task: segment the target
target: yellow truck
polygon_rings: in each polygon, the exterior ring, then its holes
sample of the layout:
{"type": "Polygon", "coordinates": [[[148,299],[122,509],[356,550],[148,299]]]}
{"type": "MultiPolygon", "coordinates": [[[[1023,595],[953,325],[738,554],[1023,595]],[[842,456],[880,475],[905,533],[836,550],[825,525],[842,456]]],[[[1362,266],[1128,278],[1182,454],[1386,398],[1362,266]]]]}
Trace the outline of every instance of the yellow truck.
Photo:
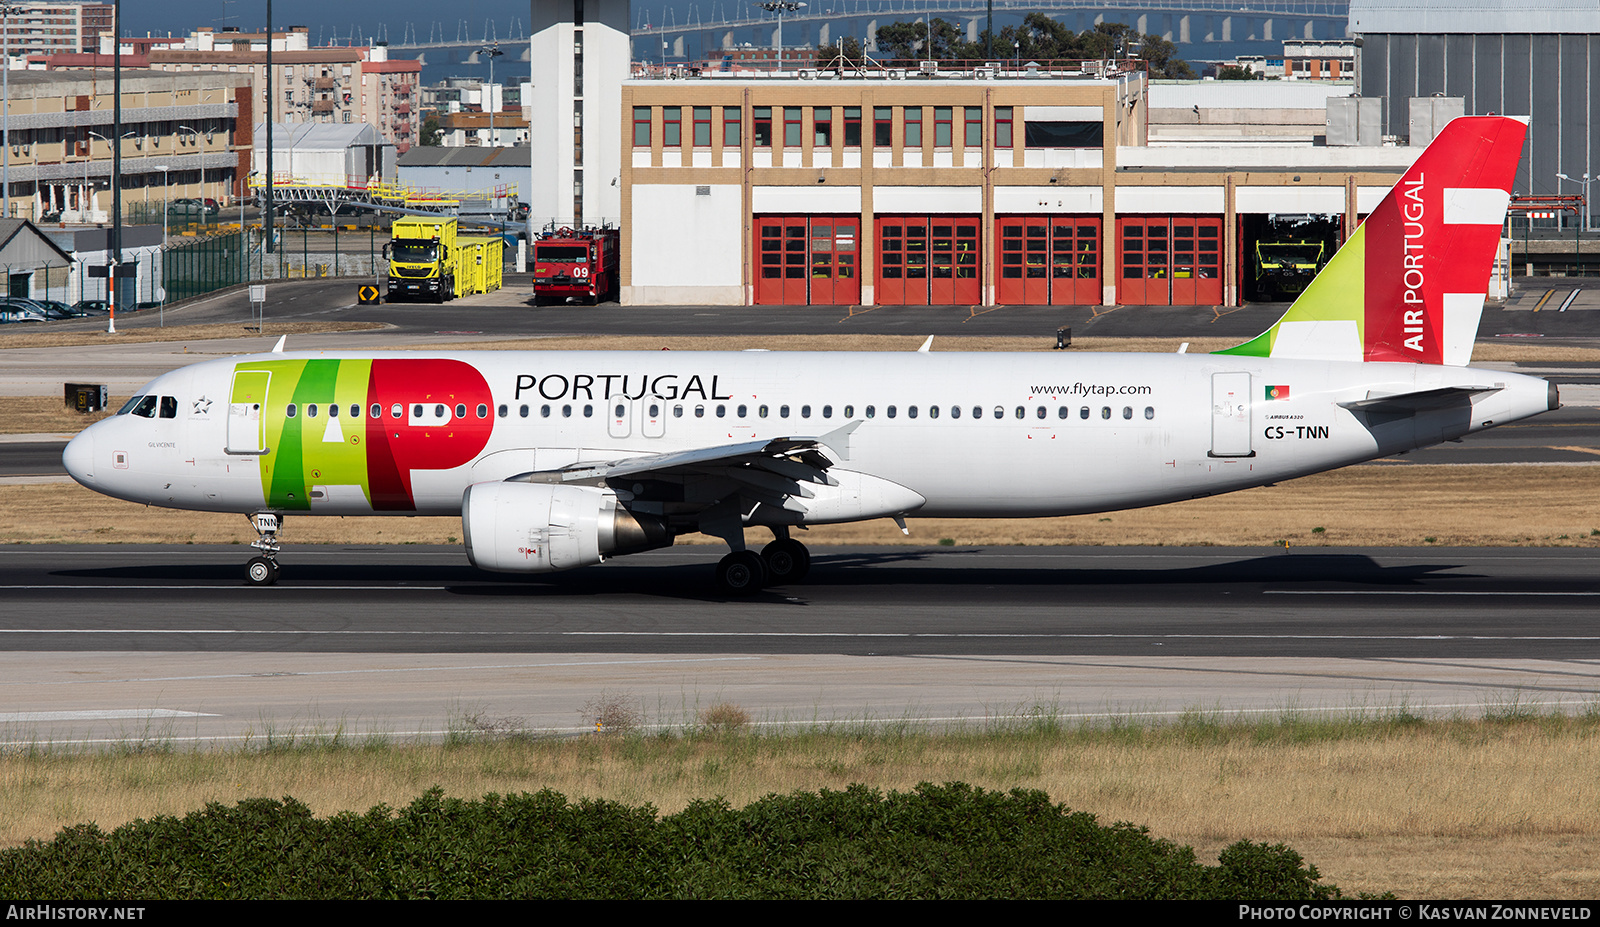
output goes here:
{"type": "Polygon", "coordinates": [[[504,241],[498,236],[460,235],[456,218],[424,216],[410,216],[394,220],[386,253],[389,261],[388,302],[418,299],[440,303],[463,296],[494,291],[502,286],[504,241]]]}
{"type": "Polygon", "coordinates": [[[385,250],[389,261],[388,302],[426,298],[439,304],[463,294],[460,269],[461,251],[457,220],[453,218],[422,216],[396,219],[391,228],[391,241],[385,250]]]}

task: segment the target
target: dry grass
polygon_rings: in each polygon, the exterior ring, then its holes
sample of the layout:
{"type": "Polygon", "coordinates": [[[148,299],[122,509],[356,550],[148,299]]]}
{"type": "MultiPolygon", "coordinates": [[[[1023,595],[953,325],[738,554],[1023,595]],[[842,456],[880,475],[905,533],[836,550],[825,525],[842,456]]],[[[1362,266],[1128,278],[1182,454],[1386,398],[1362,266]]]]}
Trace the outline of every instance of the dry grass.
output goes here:
{"type": "Polygon", "coordinates": [[[81,414],[66,406],[62,397],[29,397],[0,399],[0,434],[74,434],[94,422],[111,415],[128,398],[113,396],[107,409],[97,413],[81,414]]]}
{"type": "MultiPolygon", "coordinates": [[[[0,349],[55,347],[88,345],[193,341],[255,337],[261,334],[253,323],[240,322],[198,325],[170,325],[165,327],[124,325],[115,335],[102,330],[85,332],[38,331],[0,333],[0,349]]],[[[277,323],[268,319],[265,334],[269,337],[287,335],[378,330],[387,327],[384,323],[368,322],[293,322],[277,323]]]]}
{"type": "MultiPolygon", "coordinates": [[[[808,544],[977,545],[1196,545],[1257,546],[1286,542],[1293,546],[1595,546],[1600,540],[1600,466],[1422,466],[1397,464],[1356,467],[1211,498],[1107,514],[1035,519],[910,519],[911,537],[906,537],[888,520],[813,528],[804,535],[808,544]]],[[[0,486],[0,543],[249,543],[256,535],[241,515],[174,511],[110,499],[73,484],[0,486]]],[[[283,537],[286,544],[455,544],[461,533],[459,518],[300,517],[288,516],[283,537]]],[[[700,535],[688,535],[680,543],[722,543],[700,535]]]]}
{"type": "MultiPolygon", "coordinates": [[[[444,746],[314,748],[79,756],[25,753],[0,758],[0,846],[52,834],[62,826],[92,819],[105,829],[137,817],[182,813],[212,801],[231,803],[247,797],[293,795],[321,814],[404,803],[434,784],[461,797],[552,788],[574,798],[605,798],[675,812],[696,798],[721,795],[737,806],[771,792],[841,788],[856,781],[884,789],[908,789],[918,782],[961,780],[992,789],[1032,788],[1105,821],[1130,820],[1195,849],[1206,859],[1239,838],[1289,843],[1345,891],[1389,891],[1411,898],[1588,898],[1600,891],[1600,868],[1593,862],[1600,832],[1600,787],[1593,775],[1600,748],[1593,718],[1408,723],[1402,718],[1347,725],[1308,722],[1287,718],[1234,728],[1197,717],[1170,727],[1082,732],[1043,726],[994,735],[924,734],[908,729],[877,735],[810,733],[788,736],[587,737],[578,740],[498,736],[493,723],[475,722],[474,735],[444,746]]],[[[294,739],[279,730],[276,745],[294,739]]]]}

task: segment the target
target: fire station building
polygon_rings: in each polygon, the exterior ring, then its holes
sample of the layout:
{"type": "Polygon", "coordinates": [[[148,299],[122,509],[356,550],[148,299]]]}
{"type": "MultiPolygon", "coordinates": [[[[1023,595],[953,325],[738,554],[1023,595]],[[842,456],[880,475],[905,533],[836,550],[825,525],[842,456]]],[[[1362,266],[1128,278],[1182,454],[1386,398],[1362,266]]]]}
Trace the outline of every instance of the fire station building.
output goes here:
{"type": "Polygon", "coordinates": [[[1285,143],[1228,96],[1254,89],[1211,82],[1186,88],[1152,87],[1142,70],[1102,62],[979,66],[954,71],[943,61],[922,71],[791,70],[784,74],[685,72],[639,77],[622,83],[621,297],[624,304],[885,305],[1238,305],[1249,280],[1253,232],[1270,216],[1320,216],[1335,248],[1414,160],[1421,147],[1329,145],[1324,138],[1285,143]]]}

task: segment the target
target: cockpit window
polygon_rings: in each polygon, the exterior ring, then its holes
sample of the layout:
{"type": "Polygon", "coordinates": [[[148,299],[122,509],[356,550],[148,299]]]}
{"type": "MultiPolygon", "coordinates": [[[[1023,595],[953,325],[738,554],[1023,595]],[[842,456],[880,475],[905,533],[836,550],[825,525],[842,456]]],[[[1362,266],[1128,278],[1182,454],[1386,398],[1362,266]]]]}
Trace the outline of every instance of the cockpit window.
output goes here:
{"type": "Polygon", "coordinates": [[[158,399],[156,395],[133,396],[118,414],[131,414],[147,418],[155,418],[157,414],[158,399]]]}
{"type": "Polygon", "coordinates": [[[160,399],[160,417],[165,419],[176,418],[177,414],[177,401],[175,397],[169,396],[162,396],[160,399]]]}

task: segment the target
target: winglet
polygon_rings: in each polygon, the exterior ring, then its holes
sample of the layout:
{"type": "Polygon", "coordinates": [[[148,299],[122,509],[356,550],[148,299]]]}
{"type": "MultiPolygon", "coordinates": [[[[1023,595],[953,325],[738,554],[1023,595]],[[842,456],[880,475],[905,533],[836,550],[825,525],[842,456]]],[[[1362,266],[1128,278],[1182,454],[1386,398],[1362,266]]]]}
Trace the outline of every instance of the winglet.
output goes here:
{"type": "Polygon", "coordinates": [[[282,335],[271,350],[271,353],[283,353],[286,342],[287,335],[282,335]]]}
{"type": "Polygon", "coordinates": [[[926,340],[917,350],[918,353],[928,353],[930,350],[934,339],[934,335],[929,335],[926,340]]]}
{"type": "Polygon", "coordinates": [[[1357,229],[1277,323],[1254,340],[1216,353],[1262,357],[1349,361],[1398,362],[1463,366],[1469,363],[1527,126],[1520,118],[1473,115],[1452,120],[1357,229]]]}

